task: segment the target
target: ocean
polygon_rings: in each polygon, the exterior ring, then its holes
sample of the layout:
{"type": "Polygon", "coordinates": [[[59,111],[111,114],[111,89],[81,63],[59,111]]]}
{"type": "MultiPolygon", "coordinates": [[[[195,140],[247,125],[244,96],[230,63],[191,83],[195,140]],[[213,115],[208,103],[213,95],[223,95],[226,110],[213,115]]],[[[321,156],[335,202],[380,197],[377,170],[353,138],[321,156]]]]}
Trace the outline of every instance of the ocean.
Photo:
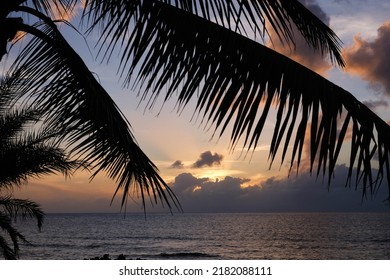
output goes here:
{"type": "Polygon", "coordinates": [[[385,213],[240,213],[234,214],[196,213],[158,213],[136,214],[47,214],[41,233],[31,221],[19,221],[16,225],[31,244],[22,243],[20,247],[20,259],[69,260],[79,260],[95,258],[108,254],[113,259],[122,254],[128,259],[248,259],[288,260],[345,259],[390,259],[390,212],[385,213]]]}

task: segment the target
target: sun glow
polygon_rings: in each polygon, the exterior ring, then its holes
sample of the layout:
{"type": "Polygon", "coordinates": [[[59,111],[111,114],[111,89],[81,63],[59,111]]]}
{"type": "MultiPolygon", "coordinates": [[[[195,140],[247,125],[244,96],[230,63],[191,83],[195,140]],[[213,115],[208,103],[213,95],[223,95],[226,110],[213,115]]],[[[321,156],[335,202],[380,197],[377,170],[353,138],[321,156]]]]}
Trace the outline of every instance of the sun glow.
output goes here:
{"type": "Polygon", "coordinates": [[[203,169],[199,174],[195,174],[196,177],[201,178],[207,178],[211,181],[216,181],[224,179],[227,176],[233,176],[235,172],[231,170],[219,169],[203,169]]]}

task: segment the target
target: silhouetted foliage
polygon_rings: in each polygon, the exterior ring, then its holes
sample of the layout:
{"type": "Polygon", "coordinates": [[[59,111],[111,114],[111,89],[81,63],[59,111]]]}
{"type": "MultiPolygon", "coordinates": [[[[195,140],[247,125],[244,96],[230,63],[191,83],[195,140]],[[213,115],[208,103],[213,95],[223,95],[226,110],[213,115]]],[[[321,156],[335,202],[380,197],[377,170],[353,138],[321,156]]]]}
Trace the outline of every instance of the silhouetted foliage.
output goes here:
{"type": "Polygon", "coordinates": [[[132,189],[142,197],[144,208],[146,195],[150,197],[152,203],[160,202],[171,208],[172,202],[178,209],[180,206],[174,194],[160,176],[155,165],[150,161],[137,144],[130,129],[129,123],[104,88],[100,85],[79,56],[66,41],[57,28],[55,21],[51,18],[55,13],[64,15],[72,10],[79,1],[56,1],[16,1],[2,7],[2,19],[7,25],[7,36],[0,38],[3,46],[7,40],[14,40],[14,30],[22,31],[33,36],[17,57],[7,72],[4,85],[4,91],[14,93],[25,102],[33,104],[37,110],[45,113],[39,117],[48,130],[57,129],[58,136],[56,140],[66,149],[71,157],[82,161],[92,172],[91,179],[103,171],[119,185],[114,195],[123,189],[122,206],[124,206],[132,189]],[[15,13],[22,17],[18,18],[13,17],[15,13]],[[26,16],[30,17],[27,22],[26,16]]]}
{"type": "Polygon", "coordinates": [[[93,172],[92,177],[103,171],[117,183],[117,192],[123,190],[122,203],[124,207],[133,186],[142,199],[145,207],[145,195],[151,196],[151,203],[161,202],[180,207],[176,197],[159,175],[156,167],[141,150],[135,141],[128,122],[108,94],[97,81],[75,50],[71,48],[59,31],[54,16],[69,14],[77,8],[82,9],[82,21],[90,32],[97,31],[100,35],[98,47],[100,57],[110,62],[112,55],[118,53],[121,57],[118,70],[126,86],[132,86],[139,90],[142,100],[147,100],[147,107],[151,109],[160,97],[164,102],[176,97],[179,112],[193,99],[196,103],[195,114],[199,114],[203,122],[213,126],[217,135],[225,134],[228,124],[233,123],[231,138],[232,150],[242,140],[248,152],[257,146],[271,108],[275,105],[276,113],[274,133],[271,141],[270,158],[271,164],[277,154],[281,154],[282,162],[286,161],[289,152],[291,165],[301,163],[304,143],[309,143],[311,170],[328,178],[330,182],[348,131],[351,131],[348,183],[352,185],[352,170],[356,168],[355,186],[363,182],[363,195],[375,192],[385,177],[390,184],[389,126],[351,94],[312,71],[263,45],[257,38],[266,39],[274,30],[279,40],[294,47],[294,28],[302,34],[308,44],[339,66],[345,67],[340,51],[341,44],[334,32],[296,0],[229,1],[215,0],[86,0],[83,6],[79,0],[20,0],[2,2],[0,18],[4,31],[0,39],[0,56],[6,53],[7,42],[14,40],[16,31],[23,31],[33,36],[18,56],[7,73],[8,87],[45,113],[42,117],[48,128],[62,126],[62,136],[58,138],[70,155],[85,162],[93,172]],[[374,173],[373,167],[377,161],[378,172],[374,173]]]}
{"type": "Polygon", "coordinates": [[[19,252],[19,241],[27,242],[26,238],[14,227],[13,223],[21,219],[31,218],[36,219],[39,230],[42,226],[44,215],[38,204],[27,199],[18,199],[13,197],[12,192],[14,188],[24,183],[29,179],[57,172],[61,172],[67,174],[76,168],[81,164],[78,161],[70,160],[63,149],[59,148],[56,139],[58,135],[56,131],[48,130],[43,126],[38,130],[33,130],[34,126],[39,120],[42,113],[33,107],[21,108],[19,105],[17,110],[14,105],[14,95],[3,90],[4,81],[0,81],[0,199],[0,227],[2,230],[0,236],[0,250],[5,259],[17,259],[19,252]],[[12,246],[8,245],[11,241],[12,246]]]}
{"type": "Polygon", "coordinates": [[[9,196],[0,196],[0,227],[4,233],[5,232],[8,239],[4,236],[0,234],[0,248],[1,252],[5,259],[17,259],[19,255],[19,241],[27,242],[26,238],[13,226],[13,222],[14,222],[18,219],[33,218],[37,220],[37,225],[39,229],[41,229],[44,217],[44,212],[40,209],[39,205],[32,201],[25,199],[16,199],[9,196]],[[9,244],[9,239],[12,243],[12,248],[9,244]]]}
{"type": "Polygon", "coordinates": [[[294,45],[294,27],[305,38],[307,43],[341,67],[345,66],[340,52],[341,44],[334,32],[317,18],[298,1],[289,0],[235,1],[204,0],[196,1],[172,1],[168,0],[154,1],[99,1],[87,0],[84,10],[84,16],[88,21],[91,30],[100,30],[99,52],[102,58],[109,60],[116,52],[122,57],[117,69],[124,80],[124,84],[138,89],[142,99],[147,101],[147,107],[152,109],[160,97],[164,103],[172,98],[177,100],[176,107],[180,113],[192,99],[196,104],[195,115],[199,115],[206,127],[214,127],[217,137],[223,134],[232,122],[231,144],[233,150],[241,139],[248,152],[256,148],[272,107],[276,110],[275,128],[271,142],[269,158],[272,165],[277,154],[281,154],[281,165],[288,159],[292,168],[295,163],[299,166],[302,159],[304,143],[308,144],[310,152],[310,171],[326,177],[331,182],[341,150],[348,134],[350,143],[349,169],[346,185],[363,185],[362,195],[375,193],[385,178],[390,192],[390,162],[389,125],[348,92],[307,68],[265,46],[255,39],[259,37],[264,40],[273,30],[284,43],[294,45]]]}

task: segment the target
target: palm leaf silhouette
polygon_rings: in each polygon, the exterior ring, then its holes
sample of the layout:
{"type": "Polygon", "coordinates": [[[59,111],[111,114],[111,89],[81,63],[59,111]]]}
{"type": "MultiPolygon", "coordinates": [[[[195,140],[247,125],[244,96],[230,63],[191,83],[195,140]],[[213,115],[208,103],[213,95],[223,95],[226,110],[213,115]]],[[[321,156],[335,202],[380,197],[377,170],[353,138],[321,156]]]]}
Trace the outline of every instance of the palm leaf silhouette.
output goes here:
{"type": "Polygon", "coordinates": [[[7,239],[0,235],[0,247],[2,251],[3,256],[7,259],[15,259],[18,257],[19,247],[19,239],[23,241],[27,241],[26,240],[22,234],[15,229],[12,225],[12,221],[9,216],[1,212],[0,213],[0,228],[8,234],[13,244],[13,248],[8,245],[7,239]]]}
{"type": "Polygon", "coordinates": [[[107,1],[103,4],[99,1],[88,1],[86,16],[93,28],[99,28],[101,32],[101,53],[108,61],[114,51],[121,51],[122,57],[119,67],[126,85],[133,85],[140,91],[142,100],[146,99],[148,108],[152,108],[160,97],[164,102],[176,97],[178,111],[182,110],[192,99],[196,99],[196,113],[201,115],[203,121],[214,126],[215,133],[224,134],[228,124],[233,123],[231,138],[232,148],[242,139],[246,149],[254,149],[257,145],[272,106],[276,104],[277,114],[270,152],[271,164],[281,148],[282,162],[286,160],[288,149],[292,145],[290,161],[300,164],[305,141],[309,141],[311,170],[315,169],[317,173],[327,177],[330,182],[348,130],[351,130],[351,144],[347,184],[351,184],[353,169],[357,168],[355,184],[363,183],[363,195],[375,192],[385,177],[390,191],[389,146],[388,139],[390,127],[350,93],[303,66],[251,39],[246,36],[244,26],[249,26],[252,31],[267,33],[265,21],[269,21],[281,39],[290,44],[294,37],[291,25],[295,24],[308,43],[325,54],[329,54],[332,61],[344,67],[338,37],[297,1],[281,1],[107,1]],[[306,135],[306,130],[310,130],[310,141],[306,135]],[[258,27],[258,22],[262,23],[262,28],[258,27]]]}
{"type": "Polygon", "coordinates": [[[35,36],[22,51],[10,68],[4,83],[4,91],[18,94],[20,99],[27,104],[31,103],[41,112],[46,112],[42,117],[47,128],[55,129],[62,128],[57,134],[57,140],[63,142],[72,157],[82,161],[93,171],[92,178],[101,171],[105,171],[119,185],[114,195],[123,188],[122,207],[124,206],[131,191],[139,193],[145,206],[145,194],[150,197],[152,203],[165,202],[171,209],[171,203],[181,208],[175,196],[157,172],[157,168],[140,149],[131,132],[129,123],[103,87],[99,84],[78,55],[69,45],[59,32],[54,22],[39,11],[26,7],[20,7],[16,9],[39,18],[38,24],[31,26],[19,21],[13,22],[13,27],[35,36]]]}
{"type": "Polygon", "coordinates": [[[49,128],[42,125],[37,130],[36,125],[41,119],[43,112],[32,106],[15,106],[17,94],[11,92],[6,80],[0,79],[0,86],[0,196],[0,227],[7,238],[2,233],[0,236],[0,251],[5,259],[14,259],[18,258],[20,241],[28,242],[24,236],[14,227],[13,223],[20,219],[32,218],[36,220],[38,229],[41,229],[44,218],[44,214],[38,204],[27,199],[17,199],[12,196],[13,189],[32,178],[57,172],[60,172],[66,175],[76,169],[82,164],[76,160],[69,159],[66,152],[60,147],[56,138],[60,136],[58,129],[49,128]],[[8,243],[12,241],[12,246],[8,243]]]}
{"type": "MultiPolygon", "coordinates": [[[[231,144],[233,148],[242,140],[246,149],[250,150],[256,147],[272,107],[276,104],[277,115],[270,151],[271,164],[279,152],[284,162],[292,145],[290,160],[300,165],[304,143],[309,141],[311,169],[331,180],[347,131],[351,130],[350,166],[347,182],[351,183],[353,170],[357,168],[356,183],[363,182],[363,195],[368,189],[373,193],[385,177],[389,178],[389,147],[386,141],[389,131],[389,126],[349,93],[308,69],[253,40],[259,38],[268,39],[270,27],[284,43],[293,47],[295,26],[312,47],[330,58],[333,63],[344,66],[340,51],[340,41],[332,31],[296,0],[229,1],[213,0],[160,0],[85,0],[83,17],[90,27],[89,31],[100,29],[99,54],[108,61],[114,52],[121,52],[120,72],[127,86],[134,85],[140,91],[142,99],[148,100],[147,106],[151,109],[160,97],[165,102],[172,98],[177,98],[177,109],[182,110],[192,98],[196,100],[196,113],[220,135],[226,132],[228,125],[232,123],[231,144]],[[378,159],[378,173],[372,171],[378,159]],[[310,130],[310,140],[305,134],[310,130]]],[[[168,203],[169,199],[178,205],[176,198],[158,174],[156,168],[138,147],[123,115],[105,91],[96,81],[81,59],[59,33],[53,21],[42,14],[51,14],[59,7],[71,10],[81,1],[72,0],[40,1],[36,0],[26,1],[20,0],[9,10],[28,13],[39,18],[39,25],[32,26],[24,24],[17,18],[4,18],[7,33],[0,38],[3,47],[4,40],[12,38],[15,30],[22,30],[35,36],[19,57],[9,73],[12,86],[47,113],[46,117],[50,125],[64,127],[63,138],[75,156],[89,162],[94,169],[94,175],[104,170],[118,183],[118,191],[123,187],[122,207],[132,186],[136,186],[145,202],[144,193],[168,203]],[[30,3],[34,9],[19,4],[30,3]]]]}
{"type": "Polygon", "coordinates": [[[0,234],[0,248],[1,252],[5,259],[17,259],[19,252],[19,241],[28,242],[25,238],[12,224],[13,220],[29,218],[35,218],[37,221],[37,225],[39,229],[41,228],[43,223],[44,215],[38,204],[29,200],[23,199],[16,199],[9,196],[0,196],[0,229],[7,234],[9,238],[5,238],[0,234]],[[13,246],[12,247],[8,244],[10,238],[13,246]]]}
{"type": "Polygon", "coordinates": [[[36,203],[25,199],[18,199],[14,198],[10,195],[2,195],[4,190],[9,191],[29,178],[59,171],[65,173],[75,168],[78,163],[67,158],[63,150],[55,146],[55,142],[50,141],[53,134],[49,134],[44,130],[37,132],[27,132],[27,129],[32,127],[39,119],[39,112],[30,108],[19,108],[16,111],[13,105],[12,107],[14,95],[4,92],[1,80],[0,87],[0,178],[0,227],[9,239],[0,234],[0,250],[5,259],[17,259],[19,251],[19,241],[26,241],[23,235],[12,225],[12,221],[28,218],[33,218],[37,220],[37,225],[40,230],[42,226],[44,216],[42,211],[36,203]],[[12,243],[12,248],[9,244],[10,240],[12,243]]]}
{"type": "Polygon", "coordinates": [[[58,129],[54,130],[43,126],[38,130],[33,128],[40,120],[43,113],[33,106],[15,108],[16,95],[6,90],[5,81],[0,79],[0,168],[2,172],[0,174],[0,188],[12,188],[25,182],[32,177],[38,177],[56,172],[60,172],[66,175],[70,173],[83,163],[69,159],[65,151],[60,147],[56,138],[62,135],[58,129]]]}

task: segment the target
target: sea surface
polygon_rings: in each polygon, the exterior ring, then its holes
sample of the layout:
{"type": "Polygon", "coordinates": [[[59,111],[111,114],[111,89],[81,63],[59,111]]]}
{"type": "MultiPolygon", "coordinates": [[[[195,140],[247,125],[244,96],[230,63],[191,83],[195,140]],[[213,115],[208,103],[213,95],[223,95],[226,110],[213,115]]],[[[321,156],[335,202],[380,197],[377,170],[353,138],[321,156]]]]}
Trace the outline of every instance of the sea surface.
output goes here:
{"type": "Polygon", "coordinates": [[[20,259],[31,259],[79,260],[100,257],[108,253],[113,260],[122,253],[128,259],[311,259],[390,259],[390,212],[387,213],[301,213],[189,214],[161,214],[148,213],[145,218],[145,214],[72,214],[47,214],[43,229],[39,232],[34,223],[28,221],[18,222],[16,226],[32,244],[21,243],[20,259]]]}

